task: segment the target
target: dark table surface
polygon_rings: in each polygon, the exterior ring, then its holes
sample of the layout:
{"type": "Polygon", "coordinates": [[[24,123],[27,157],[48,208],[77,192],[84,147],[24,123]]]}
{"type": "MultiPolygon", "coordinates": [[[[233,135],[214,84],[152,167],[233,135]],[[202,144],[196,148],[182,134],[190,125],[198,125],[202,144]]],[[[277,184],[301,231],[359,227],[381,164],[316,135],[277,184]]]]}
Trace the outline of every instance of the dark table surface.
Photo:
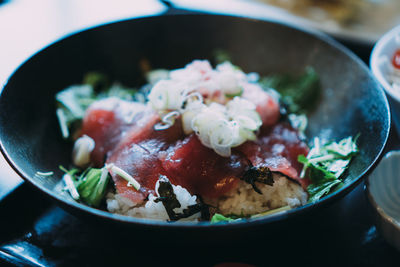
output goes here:
{"type": "MultiPolygon", "coordinates": [[[[375,228],[364,191],[364,183],[360,184],[355,190],[339,201],[317,213],[308,221],[313,231],[302,231],[304,225],[299,225],[293,230],[275,234],[274,238],[258,240],[249,244],[239,241],[227,244],[224,240],[210,240],[209,246],[199,245],[194,239],[192,244],[170,245],[168,240],[154,240],[145,244],[137,241],[134,236],[120,239],[108,233],[107,229],[81,220],[55,206],[51,201],[28,185],[22,183],[2,160],[0,170],[0,265],[63,266],[79,266],[174,265],[192,265],[211,266],[224,262],[238,262],[256,265],[281,266],[293,265],[310,266],[400,266],[400,253],[386,242],[375,228]]],[[[76,24],[61,27],[50,34],[47,30],[39,41],[35,41],[28,49],[15,51],[19,56],[10,60],[11,67],[7,69],[3,66],[0,70],[0,79],[5,77],[28,55],[46,43],[78,29],[98,24],[110,20],[150,14],[164,11],[163,7],[155,4],[114,14],[107,17],[95,17],[76,24]]],[[[368,63],[371,46],[354,43],[343,42],[368,63]]],[[[7,7],[12,1],[3,5],[10,12],[5,12],[0,4],[0,13],[11,17],[12,13],[23,9],[29,4],[7,7]]],[[[392,131],[386,151],[400,148],[400,142],[396,133],[392,131]]],[[[71,6],[85,10],[82,3],[78,1],[71,1],[71,6]]],[[[7,43],[10,47],[19,38],[15,36],[7,43]]],[[[0,33],[12,29],[0,28],[0,33]]],[[[0,55],[8,53],[2,49],[0,55]]],[[[51,2],[42,0],[44,5],[51,2]]],[[[0,15],[0,23],[5,18],[0,15]]],[[[108,8],[107,4],[103,4],[104,9],[108,8]]],[[[88,11],[90,6],[86,1],[88,11]]]]}

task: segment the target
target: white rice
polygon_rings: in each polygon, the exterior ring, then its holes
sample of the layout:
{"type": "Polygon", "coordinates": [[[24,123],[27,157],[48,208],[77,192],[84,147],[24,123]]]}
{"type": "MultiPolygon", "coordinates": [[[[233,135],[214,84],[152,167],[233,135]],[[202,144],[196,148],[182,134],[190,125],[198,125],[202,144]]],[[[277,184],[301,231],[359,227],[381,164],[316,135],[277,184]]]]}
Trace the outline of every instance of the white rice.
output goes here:
{"type": "MultiPolygon", "coordinates": [[[[106,202],[108,211],[116,213],[133,217],[162,220],[169,220],[169,217],[165,208],[162,202],[154,202],[159,197],[158,193],[159,181],[157,181],[155,189],[157,196],[150,194],[148,200],[144,206],[137,207],[132,201],[118,194],[108,193],[106,202]]],[[[177,199],[182,206],[179,208],[175,208],[174,211],[178,214],[183,212],[183,210],[188,208],[188,206],[195,205],[197,202],[197,197],[192,195],[184,188],[178,185],[179,186],[172,185],[175,194],[177,199]]],[[[181,221],[192,220],[196,220],[201,217],[199,212],[187,218],[181,219],[181,221]]]]}
{"type": "MultiPolygon", "coordinates": [[[[264,212],[286,206],[294,207],[306,204],[307,200],[307,194],[300,185],[289,179],[280,175],[274,174],[274,182],[273,186],[256,183],[262,194],[255,192],[251,185],[243,181],[239,181],[238,186],[226,195],[217,199],[204,199],[205,203],[217,208],[217,212],[226,215],[231,215],[231,214],[248,216],[264,212]]],[[[107,209],[111,212],[134,217],[161,220],[166,221],[169,217],[162,202],[155,202],[156,196],[150,195],[148,200],[144,206],[137,207],[132,201],[118,194],[108,193],[107,198],[107,209]]],[[[197,197],[190,194],[186,189],[179,186],[172,185],[178,200],[182,206],[174,210],[176,213],[180,213],[189,206],[197,203],[197,197]]],[[[183,221],[197,221],[200,217],[200,213],[196,213],[190,217],[180,220],[183,221]]],[[[156,193],[160,183],[156,183],[156,193]]]]}
{"type": "Polygon", "coordinates": [[[257,183],[256,186],[261,190],[262,194],[255,192],[251,185],[240,180],[238,187],[227,194],[227,195],[216,200],[204,200],[205,202],[217,208],[217,212],[226,215],[232,214],[239,215],[253,215],[286,206],[294,207],[306,204],[307,200],[307,194],[300,185],[285,177],[280,175],[274,174],[274,182],[273,186],[257,183]]]}

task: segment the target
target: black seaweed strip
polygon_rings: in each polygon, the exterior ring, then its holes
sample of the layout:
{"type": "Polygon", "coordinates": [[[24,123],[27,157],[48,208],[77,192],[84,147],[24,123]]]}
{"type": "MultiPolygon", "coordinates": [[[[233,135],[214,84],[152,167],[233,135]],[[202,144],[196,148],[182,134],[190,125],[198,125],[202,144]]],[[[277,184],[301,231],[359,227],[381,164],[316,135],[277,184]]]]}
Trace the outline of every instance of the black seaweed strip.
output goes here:
{"type": "Polygon", "coordinates": [[[250,184],[257,193],[262,194],[262,193],[256,185],[255,183],[258,182],[272,186],[274,182],[271,170],[267,167],[257,167],[251,166],[246,170],[244,174],[240,179],[250,184]]]}

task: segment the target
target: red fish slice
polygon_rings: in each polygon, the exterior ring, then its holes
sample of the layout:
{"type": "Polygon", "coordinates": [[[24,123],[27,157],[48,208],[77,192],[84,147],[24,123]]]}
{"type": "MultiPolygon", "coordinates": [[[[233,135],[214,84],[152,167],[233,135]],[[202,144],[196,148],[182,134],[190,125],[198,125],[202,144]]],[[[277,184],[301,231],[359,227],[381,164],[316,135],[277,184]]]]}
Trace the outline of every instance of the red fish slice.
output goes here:
{"type": "Polygon", "coordinates": [[[95,142],[95,147],[91,154],[91,161],[95,167],[99,167],[103,166],[106,154],[116,146],[125,133],[125,131],[133,125],[140,123],[141,119],[149,113],[152,112],[146,109],[146,105],[135,102],[130,102],[114,98],[108,98],[106,99],[97,101],[90,106],[86,112],[82,125],[81,135],[86,135],[92,138],[95,142]]]}
{"type": "Polygon", "coordinates": [[[240,155],[234,154],[229,157],[221,157],[212,150],[202,145],[196,135],[192,134],[169,149],[166,157],[161,159],[162,164],[172,183],[181,185],[193,194],[198,194],[202,196],[214,198],[222,195],[232,189],[238,182],[238,178],[242,176],[248,165],[248,161],[240,155]]]}
{"type": "Polygon", "coordinates": [[[135,203],[141,203],[150,193],[154,194],[155,185],[160,175],[167,175],[159,159],[159,154],[161,154],[173,143],[177,140],[183,138],[183,132],[181,123],[177,122],[171,127],[165,130],[160,131],[154,130],[154,125],[160,121],[158,115],[154,114],[147,117],[140,123],[133,125],[124,136],[113,151],[109,153],[107,164],[113,164],[122,169],[133,177],[142,186],[139,191],[128,185],[127,181],[115,174],[111,173],[118,192],[131,200],[135,203]]]}
{"type": "Polygon", "coordinates": [[[237,149],[243,153],[251,161],[254,166],[264,166],[269,168],[273,171],[279,172],[296,180],[305,188],[309,183],[308,179],[300,179],[299,176],[303,166],[296,158],[300,155],[307,155],[309,150],[306,144],[300,139],[298,132],[286,123],[279,123],[271,128],[264,130],[256,141],[252,142],[247,142],[239,147],[237,149]]]}

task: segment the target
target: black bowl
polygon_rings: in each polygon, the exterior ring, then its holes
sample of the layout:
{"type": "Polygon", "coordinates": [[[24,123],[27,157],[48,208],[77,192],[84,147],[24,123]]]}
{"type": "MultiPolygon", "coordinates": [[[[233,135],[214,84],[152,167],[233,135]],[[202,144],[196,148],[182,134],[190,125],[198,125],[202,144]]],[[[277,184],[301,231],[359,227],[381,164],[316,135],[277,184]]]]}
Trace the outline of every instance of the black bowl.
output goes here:
{"type": "Polygon", "coordinates": [[[251,233],[260,233],[277,225],[293,225],[295,221],[310,215],[310,211],[337,200],[352,190],[372,168],[378,159],[386,143],[390,127],[390,113],[385,95],[364,64],[344,47],[327,37],[273,22],[231,16],[191,14],[191,15],[159,16],[122,21],[79,32],[53,44],[39,52],[22,65],[9,79],[0,96],[0,126],[1,150],[10,164],[24,179],[59,203],[63,207],[75,214],[98,221],[131,229],[170,236],[176,233],[186,237],[204,239],[210,232],[215,235],[238,236],[239,232],[247,236],[251,233]],[[70,164],[71,145],[62,140],[56,117],[54,95],[60,90],[70,85],[79,83],[86,72],[95,70],[104,72],[112,78],[127,85],[136,86],[143,84],[143,77],[140,71],[139,61],[144,58],[148,59],[153,68],[166,68],[171,69],[181,67],[194,59],[211,59],[216,48],[226,50],[232,57],[233,63],[243,68],[245,72],[257,72],[263,74],[285,72],[297,73],[302,71],[308,66],[314,67],[319,74],[324,89],[321,101],[309,119],[308,136],[322,136],[336,140],[361,133],[358,142],[360,152],[353,160],[346,174],[344,187],[318,202],[294,209],[284,214],[223,225],[157,222],[116,215],[77,203],[54,189],[62,176],[57,166],[70,164]],[[34,177],[35,171],[55,171],[55,177],[44,178],[34,177]]]}

